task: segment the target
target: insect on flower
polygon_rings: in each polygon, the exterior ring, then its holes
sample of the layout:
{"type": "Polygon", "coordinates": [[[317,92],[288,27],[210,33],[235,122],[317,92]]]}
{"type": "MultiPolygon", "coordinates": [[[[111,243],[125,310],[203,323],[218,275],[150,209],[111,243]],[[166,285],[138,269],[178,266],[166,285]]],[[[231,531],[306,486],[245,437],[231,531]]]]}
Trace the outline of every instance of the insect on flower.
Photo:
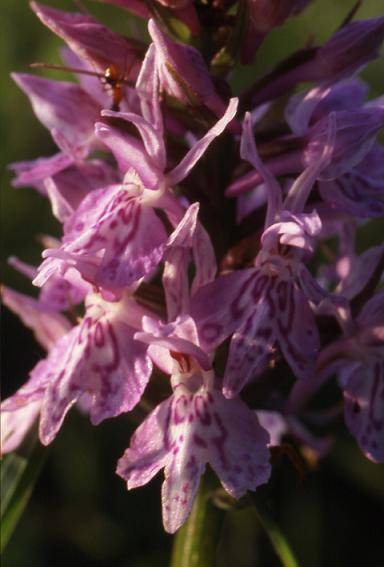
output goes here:
{"type": "Polygon", "coordinates": [[[123,86],[131,84],[131,83],[128,79],[130,69],[123,73],[115,64],[108,65],[103,73],[96,71],[85,69],[65,66],[54,64],[50,64],[42,62],[31,63],[29,67],[36,68],[42,68],[74,73],[98,77],[104,85],[106,85],[110,88],[111,102],[110,110],[116,111],[120,111],[120,105],[124,95],[123,86]]]}

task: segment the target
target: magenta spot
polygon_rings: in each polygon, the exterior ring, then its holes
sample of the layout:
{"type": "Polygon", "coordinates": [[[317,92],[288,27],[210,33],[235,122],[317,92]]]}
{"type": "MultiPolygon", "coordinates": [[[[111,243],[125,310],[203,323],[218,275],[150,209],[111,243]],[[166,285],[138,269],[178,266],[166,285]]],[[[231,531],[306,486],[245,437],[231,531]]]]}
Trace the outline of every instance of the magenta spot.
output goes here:
{"type": "Polygon", "coordinates": [[[194,408],[197,416],[202,424],[208,426],[211,424],[212,420],[211,416],[209,412],[209,402],[206,397],[197,394],[194,398],[194,408]]]}
{"type": "Polygon", "coordinates": [[[197,446],[206,448],[207,446],[207,444],[205,440],[196,433],[195,433],[193,437],[193,440],[194,442],[197,446]]]}
{"type": "Polygon", "coordinates": [[[96,325],[94,337],[95,339],[95,343],[96,347],[100,348],[104,346],[105,344],[105,336],[103,327],[102,323],[98,322],[97,321],[96,325]]]}
{"type": "Polygon", "coordinates": [[[187,397],[183,395],[184,396],[180,396],[175,402],[174,405],[173,418],[173,422],[176,424],[182,423],[185,419],[186,418],[187,410],[189,404],[188,403],[187,397]]]}
{"type": "Polygon", "coordinates": [[[268,282],[268,278],[269,279],[267,275],[260,275],[262,276],[256,278],[255,284],[252,291],[253,300],[258,301],[261,295],[264,291],[268,282]]]}

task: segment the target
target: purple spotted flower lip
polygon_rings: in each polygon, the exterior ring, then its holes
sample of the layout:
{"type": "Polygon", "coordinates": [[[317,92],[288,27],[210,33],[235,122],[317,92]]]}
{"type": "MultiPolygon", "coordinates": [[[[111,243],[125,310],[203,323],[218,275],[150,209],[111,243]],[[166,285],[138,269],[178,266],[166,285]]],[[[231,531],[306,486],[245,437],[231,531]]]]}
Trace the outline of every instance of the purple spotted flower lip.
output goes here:
{"type": "MultiPolygon", "coordinates": [[[[50,345],[48,356],[35,367],[28,382],[10,398],[2,403],[2,411],[13,411],[37,400],[41,400],[40,418],[40,440],[46,445],[53,440],[71,406],[85,394],[91,396],[90,415],[92,423],[96,424],[106,418],[115,416],[134,407],[139,400],[149,378],[152,367],[144,345],[133,338],[138,322],[145,312],[128,297],[118,302],[107,302],[93,294],[88,294],[86,302],[86,312],[82,321],[50,345]]],[[[39,321],[28,323],[38,331],[44,315],[44,307],[40,307],[39,321]]],[[[21,317],[27,317],[26,307],[20,306],[21,317]]]]}
{"type": "Polygon", "coordinates": [[[183,317],[171,324],[159,326],[156,322],[143,320],[144,332],[136,333],[135,338],[155,347],[152,357],[162,369],[168,359],[173,395],[160,404],[148,417],[133,436],[130,446],[118,462],[117,473],[127,481],[128,490],[145,484],[163,467],[165,478],[162,489],[163,521],[166,530],[173,533],[183,524],[191,509],[201,476],[208,462],[214,470],[226,491],[237,499],[249,489],[253,490],[268,480],[270,473],[269,455],[266,446],[269,436],[259,424],[256,415],[238,398],[226,400],[220,390],[219,382],[211,369],[209,359],[202,349],[191,341],[198,342],[196,326],[191,318],[183,317]]]}
{"type": "Polygon", "coordinates": [[[164,528],[172,534],[183,524],[190,512],[200,479],[205,467],[209,463],[218,476],[225,490],[236,498],[268,481],[270,470],[267,447],[268,435],[260,425],[255,414],[240,399],[226,400],[218,389],[207,388],[200,376],[190,375],[185,380],[180,376],[173,378],[174,394],[154,410],[134,434],[130,446],[118,462],[117,473],[126,480],[128,489],[134,488],[147,483],[160,469],[164,468],[165,479],[162,490],[164,528]]]}
{"type": "Polygon", "coordinates": [[[300,378],[310,379],[314,369],[314,365],[320,345],[319,337],[314,315],[310,305],[310,296],[299,275],[302,267],[301,261],[298,257],[302,252],[305,243],[312,235],[305,232],[305,223],[315,225],[319,220],[317,216],[306,217],[300,218],[288,217],[287,222],[272,225],[264,234],[263,247],[257,258],[255,267],[237,271],[220,277],[197,294],[192,311],[200,324],[201,341],[208,347],[214,348],[228,336],[232,336],[224,380],[224,394],[229,397],[239,392],[250,379],[264,371],[275,354],[276,343],[278,344],[295,375],[300,378]],[[207,304],[212,305],[208,312],[203,306],[207,304]],[[282,255],[279,251],[281,246],[286,249],[282,255]]]}
{"type": "Polygon", "coordinates": [[[43,260],[38,267],[14,256],[8,263],[38,287],[33,296],[2,286],[3,303],[28,327],[47,354],[30,372],[28,380],[1,404],[1,451],[6,454],[20,448],[39,422],[39,440],[46,446],[55,439],[72,405],[84,412],[92,425],[129,413],[137,406],[151,409],[136,430],[118,463],[117,472],[131,489],[144,485],[163,469],[162,506],[164,529],[173,534],[187,520],[207,464],[215,472],[223,489],[236,500],[268,481],[271,473],[270,450],[295,444],[306,459],[309,453],[319,459],[333,449],[335,413],[324,395],[314,400],[327,380],[344,407],[345,424],[368,460],[384,463],[384,347],[383,286],[384,250],[382,239],[363,249],[360,234],[384,215],[384,151],[380,138],[384,122],[383,98],[359,77],[359,71],[378,56],[384,35],[384,18],[355,21],[353,11],[323,45],[303,48],[234,98],[231,80],[237,61],[251,62],[264,39],[310,3],[306,0],[193,3],[189,0],[105,0],[147,21],[147,41],[118,34],[84,11],[68,12],[33,2],[31,6],[39,20],[66,43],[60,55],[65,67],[73,71],[74,81],[55,80],[18,71],[12,77],[30,101],[35,116],[48,131],[56,147],[49,156],[29,156],[11,165],[14,188],[31,187],[49,204],[62,229],[55,237],[43,236],[43,260]],[[201,33],[208,23],[212,33],[201,33]]]}

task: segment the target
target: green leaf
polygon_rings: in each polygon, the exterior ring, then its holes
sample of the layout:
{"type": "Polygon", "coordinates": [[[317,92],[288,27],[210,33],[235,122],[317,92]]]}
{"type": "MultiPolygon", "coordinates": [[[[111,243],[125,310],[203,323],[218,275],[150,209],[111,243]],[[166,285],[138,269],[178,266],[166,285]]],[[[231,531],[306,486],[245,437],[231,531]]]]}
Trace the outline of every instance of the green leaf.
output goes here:
{"type": "Polygon", "coordinates": [[[0,552],[3,552],[28,502],[41,469],[46,456],[46,450],[37,442],[27,457],[17,453],[8,454],[2,459],[0,476],[1,480],[1,506],[0,510],[1,526],[1,535],[0,552]]]}
{"type": "Polygon", "coordinates": [[[175,537],[173,548],[171,563],[171,567],[212,567],[215,563],[217,547],[224,512],[215,505],[213,497],[217,487],[217,480],[209,471],[201,480],[199,491],[194,503],[190,516],[184,525],[180,528],[175,537]]]}

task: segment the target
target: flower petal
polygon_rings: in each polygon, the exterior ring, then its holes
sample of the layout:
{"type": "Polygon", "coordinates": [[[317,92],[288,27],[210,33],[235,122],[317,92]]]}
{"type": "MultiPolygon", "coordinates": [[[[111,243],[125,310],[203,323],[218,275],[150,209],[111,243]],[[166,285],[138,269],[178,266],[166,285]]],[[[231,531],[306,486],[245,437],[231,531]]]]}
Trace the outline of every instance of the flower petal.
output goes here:
{"type": "Polygon", "coordinates": [[[167,93],[184,103],[195,105],[204,104],[216,114],[222,114],[224,103],[216,92],[215,87],[203,58],[198,50],[191,46],[172,41],[161,29],[154,20],[150,19],[148,23],[148,30],[156,48],[156,59],[159,76],[162,87],[167,93]]]}
{"type": "Polygon", "coordinates": [[[17,176],[12,181],[12,186],[16,187],[33,186],[44,193],[46,192],[45,188],[41,185],[41,181],[56,174],[70,166],[73,162],[73,157],[70,156],[63,153],[59,153],[49,157],[42,157],[35,160],[12,163],[9,167],[17,176]]]}
{"type": "Polygon", "coordinates": [[[193,298],[191,304],[191,314],[197,325],[200,343],[203,349],[209,352],[213,350],[240,326],[249,314],[249,306],[252,302],[251,295],[255,276],[257,272],[254,268],[241,270],[219,277],[214,281],[200,288],[193,298]]]}
{"type": "Polygon", "coordinates": [[[320,85],[308,91],[293,96],[286,107],[285,114],[286,119],[292,131],[297,135],[304,135],[307,131],[311,122],[315,122],[332,111],[339,110],[353,110],[361,107],[367,94],[368,89],[367,85],[357,78],[353,77],[338,82],[332,85],[320,85]]]}
{"type": "Polygon", "coordinates": [[[139,400],[150,377],[152,366],[149,358],[146,353],[146,347],[133,339],[134,330],[114,316],[114,311],[117,307],[115,303],[110,304],[111,313],[106,312],[108,302],[101,303],[97,301],[94,305],[88,305],[86,315],[81,324],[65,337],[65,343],[61,340],[51,352],[48,361],[60,351],[61,355],[60,360],[52,369],[48,387],[42,404],[40,427],[40,437],[43,444],[47,444],[52,441],[60,427],[67,412],[83,393],[90,393],[90,415],[93,425],[99,424],[104,419],[116,416],[133,408],[139,400]]]}
{"type": "Polygon", "coordinates": [[[241,140],[240,154],[242,158],[252,164],[255,169],[257,170],[267,187],[267,200],[268,206],[265,224],[266,228],[275,221],[276,217],[280,213],[282,206],[282,192],[278,182],[267,166],[264,165],[258,154],[255,143],[252,128],[252,122],[250,113],[247,112],[244,119],[241,140]]]}
{"type": "Polygon", "coordinates": [[[68,319],[54,310],[51,306],[33,298],[10,289],[2,285],[1,293],[4,304],[16,314],[18,315],[25,325],[33,331],[36,339],[47,351],[54,345],[56,341],[71,329],[71,324],[68,319]]]}
{"type": "Polygon", "coordinates": [[[164,265],[162,280],[166,300],[168,320],[171,321],[180,315],[188,312],[189,308],[189,292],[188,269],[190,254],[187,249],[181,247],[172,248],[166,252],[166,259],[164,265]]]}
{"type": "MultiPolygon", "coordinates": [[[[159,91],[159,80],[155,65],[156,51],[155,45],[152,43],[148,48],[143,62],[140,71],[136,84],[136,90],[140,100],[142,115],[147,122],[152,125],[156,132],[158,133],[159,139],[163,139],[163,119],[160,106],[159,91]]],[[[162,150],[165,154],[159,157],[160,169],[164,170],[166,162],[165,149],[163,145],[162,150]]]]}
{"type": "Polygon", "coordinates": [[[27,405],[12,411],[5,411],[1,407],[0,421],[1,419],[0,430],[1,437],[0,452],[0,456],[11,452],[17,449],[20,445],[36,420],[40,410],[41,402],[39,399],[27,405]]]}
{"type": "Polygon", "coordinates": [[[269,480],[271,469],[269,462],[269,452],[267,448],[269,441],[269,435],[266,430],[261,427],[255,413],[247,407],[245,403],[238,398],[227,400],[218,393],[215,397],[215,411],[213,415],[218,432],[217,436],[211,437],[212,443],[210,450],[209,462],[217,474],[224,488],[235,498],[239,498],[245,494],[247,490],[254,490],[260,485],[265,483],[269,480]]]}
{"type": "Polygon", "coordinates": [[[120,171],[124,175],[132,169],[138,174],[142,182],[147,188],[153,189],[157,189],[162,178],[162,172],[158,169],[156,164],[152,161],[145,150],[144,145],[138,140],[117,128],[110,126],[109,124],[97,122],[95,126],[95,134],[105,145],[109,147],[117,161],[120,171]]]}
{"type": "Polygon", "coordinates": [[[251,307],[249,316],[233,335],[231,340],[229,353],[224,377],[223,390],[225,397],[230,398],[239,393],[250,380],[263,372],[270,359],[273,349],[273,345],[275,341],[275,335],[270,320],[270,307],[264,296],[259,303],[251,307]]]}
{"type": "Polygon", "coordinates": [[[82,202],[79,208],[66,225],[66,233],[62,247],[52,250],[46,250],[42,255],[48,259],[40,267],[38,277],[33,281],[37,285],[41,285],[55,272],[62,272],[72,266],[79,270],[84,279],[104,288],[112,290],[119,290],[136,282],[141,278],[151,275],[161,261],[167,239],[167,234],[163,225],[151,206],[142,204],[137,194],[137,187],[133,185],[116,185],[91,192],[82,202]]]}
{"type": "Polygon", "coordinates": [[[232,98],[229,102],[228,106],[224,114],[220,119],[201,139],[197,141],[184,157],[178,165],[167,174],[167,178],[170,184],[171,185],[175,185],[185,178],[205,152],[214,139],[221,134],[232,120],[237,112],[238,102],[238,98],[232,98]]]}
{"type": "Polygon", "coordinates": [[[154,165],[160,172],[164,170],[166,164],[165,147],[161,131],[160,133],[140,115],[130,112],[117,112],[106,110],[102,110],[102,116],[111,118],[124,120],[133,124],[138,130],[142,139],[146,153],[153,162],[154,165]]]}
{"type": "Polygon", "coordinates": [[[192,454],[185,462],[169,465],[165,470],[165,480],[162,486],[162,491],[161,495],[162,503],[163,522],[165,530],[171,534],[175,533],[183,524],[190,514],[198,488],[201,475],[204,471],[205,466],[199,462],[197,464],[192,454]]]}
{"type": "Polygon", "coordinates": [[[23,73],[13,73],[12,77],[18,85],[30,99],[35,114],[40,121],[54,136],[55,141],[63,152],[68,154],[75,159],[83,159],[95,145],[94,124],[99,117],[100,109],[93,99],[75,83],[51,80],[23,73]]]}
{"type": "Polygon", "coordinates": [[[102,73],[112,64],[116,65],[120,72],[128,76],[132,80],[136,79],[140,63],[140,56],[144,50],[139,42],[131,40],[115,33],[86,14],[75,12],[67,12],[39,4],[33,1],[30,5],[38,17],[44,24],[60,37],[65,40],[69,47],[80,57],[88,61],[102,73]]]}
{"type": "Polygon", "coordinates": [[[168,459],[169,447],[167,443],[167,429],[169,425],[171,399],[169,398],[157,406],[137,429],[131,439],[129,448],[125,452],[123,456],[119,459],[116,471],[119,476],[126,480],[128,489],[135,488],[144,485],[152,479],[160,469],[164,467],[168,459]]]}
{"type": "Polygon", "coordinates": [[[312,311],[307,298],[302,291],[298,288],[296,284],[281,280],[277,284],[272,293],[274,298],[274,302],[279,314],[275,321],[275,331],[282,351],[288,363],[298,378],[310,378],[314,371],[314,367],[317,355],[320,348],[320,341],[314,315],[312,311]]]}
{"type": "Polygon", "coordinates": [[[384,406],[383,402],[384,392],[384,363],[383,359],[371,360],[369,364],[365,361],[356,368],[353,368],[345,387],[344,393],[345,407],[345,417],[347,425],[351,432],[355,437],[365,455],[371,460],[375,462],[384,462],[384,406]]]}
{"type": "MultiPolygon", "coordinates": [[[[175,322],[164,325],[144,315],[143,320],[143,326],[144,332],[136,332],[135,339],[143,342],[149,345],[163,348],[173,352],[185,354],[193,357],[198,363],[203,370],[211,370],[211,363],[209,358],[205,352],[197,345],[197,338],[195,325],[193,321],[189,316],[179,317],[175,322]],[[194,335],[192,339],[191,333],[194,335]]],[[[156,355],[159,351],[151,351],[151,353],[156,355]]],[[[159,366],[162,367],[162,355],[159,366]]],[[[156,358],[154,361],[157,364],[156,358]]]]}

